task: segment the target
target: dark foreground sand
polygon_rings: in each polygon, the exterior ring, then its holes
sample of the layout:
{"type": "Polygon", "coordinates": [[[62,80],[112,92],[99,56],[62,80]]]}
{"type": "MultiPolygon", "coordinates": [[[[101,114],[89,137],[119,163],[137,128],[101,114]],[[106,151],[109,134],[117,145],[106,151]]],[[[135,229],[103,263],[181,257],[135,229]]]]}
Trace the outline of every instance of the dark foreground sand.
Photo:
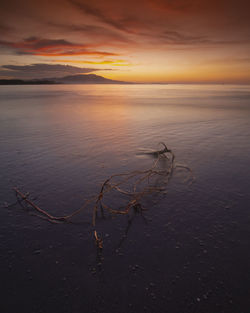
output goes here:
{"type": "MultiPolygon", "coordinates": [[[[8,89],[1,89],[0,116],[0,136],[1,152],[0,161],[1,183],[0,264],[1,290],[0,312],[7,313],[23,312],[28,313],[81,313],[138,313],[142,312],[159,313],[248,313],[250,305],[249,291],[250,281],[249,270],[250,252],[249,248],[250,166],[250,102],[250,91],[245,87],[213,87],[127,86],[91,87],[73,86],[24,86],[17,88],[11,85],[8,89]],[[154,148],[159,141],[165,141],[175,153],[178,161],[191,167],[196,177],[195,183],[190,186],[183,182],[184,173],[178,173],[172,178],[167,195],[145,201],[146,211],[143,218],[139,215],[135,216],[127,234],[128,218],[124,216],[114,218],[98,219],[97,226],[104,239],[102,255],[98,254],[94,243],[91,222],[91,208],[82,213],[73,224],[54,225],[30,215],[17,205],[4,209],[4,202],[13,203],[16,197],[11,190],[12,186],[17,186],[24,192],[30,191],[31,196],[38,205],[57,215],[69,213],[79,207],[85,198],[97,192],[101,184],[110,174],[149,166],[152,159],[135,155],[138,147],[154,148]]],[[[113,204],[119,206],[119,199],[113,199],[113,204]]]]}

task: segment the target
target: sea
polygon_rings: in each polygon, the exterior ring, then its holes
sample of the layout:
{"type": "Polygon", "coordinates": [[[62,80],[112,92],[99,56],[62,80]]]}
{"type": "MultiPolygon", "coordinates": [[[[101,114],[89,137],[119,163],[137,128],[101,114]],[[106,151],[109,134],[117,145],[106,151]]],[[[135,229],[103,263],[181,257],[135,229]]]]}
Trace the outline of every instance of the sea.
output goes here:
{"type": "MultiPolygon", "coordinates": [[[[250,306],[249,292],[250,234],[250,85],[191,85],[159,84],[91,85],[62,85],[0,86],[0,261],[1,293],[0,309],[2,313],[24,312],[29,313],[141,313],[192,313],[247,313],[250,306]],[[90,203],[73,220],[66,223],[54,223],[45,218],[24,201],[18,198],[13,188],[18,188],[29,200],[53,216],[68,216],[83,205],[85,201],[99,195],[103,182],[113,175],[149,169],[155,161],[150,155],[141,151],[157,151],[163,148],[162,142],[174,153],[176,165],[182,165],[175,170],[163,193],[146,196],[143,200],[143,210],[138,211],[132,208],[129,214],[98,213],[95,227],[92,222],[94,203],[90,203]],[[94,230],[103,242],[103,249],[97,246],[94,230]]],[[[119,193],[109,198],[113,208],[119,210],[124,198],[119,193]]]]}

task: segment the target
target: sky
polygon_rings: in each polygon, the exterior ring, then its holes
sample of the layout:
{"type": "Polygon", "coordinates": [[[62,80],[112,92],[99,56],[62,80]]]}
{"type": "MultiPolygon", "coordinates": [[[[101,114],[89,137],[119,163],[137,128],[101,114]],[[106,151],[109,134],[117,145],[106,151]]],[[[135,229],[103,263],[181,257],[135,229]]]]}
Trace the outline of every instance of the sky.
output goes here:
{"type": "Polygon", "coordinates": [[[0,78],[20,78],[24,79],[58,77],[69,75],[93,73],[107,78],[131,82],[159,83],[250,83],[250,2],[246,0],[213,0],[207,1],[195,0],[69,0],[10,0],[0,2],[0,78]]]}

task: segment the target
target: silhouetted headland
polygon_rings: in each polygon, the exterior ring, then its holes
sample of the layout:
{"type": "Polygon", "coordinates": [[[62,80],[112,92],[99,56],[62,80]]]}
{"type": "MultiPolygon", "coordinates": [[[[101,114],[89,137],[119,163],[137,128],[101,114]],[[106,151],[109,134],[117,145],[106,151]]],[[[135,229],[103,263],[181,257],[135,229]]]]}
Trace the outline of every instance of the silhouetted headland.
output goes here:
{"type": "Polygon", "coordinates": [[[84,75],[71,75],[59,78],[51,78],[26,80],[18,79],[0,79],[0,85],[29,85],[50,84],[133,84],[130,82],[126,82],[108,79],[98,75],[92,74],[88,74],[84,75]]]}

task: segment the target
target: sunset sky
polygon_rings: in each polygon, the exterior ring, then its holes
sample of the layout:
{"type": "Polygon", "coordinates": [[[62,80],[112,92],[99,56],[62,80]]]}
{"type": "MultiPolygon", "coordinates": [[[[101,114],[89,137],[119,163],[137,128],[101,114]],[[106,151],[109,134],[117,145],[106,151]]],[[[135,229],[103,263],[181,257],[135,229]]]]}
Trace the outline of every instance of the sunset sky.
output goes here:
{"type": "Polygon", "coordinates": [[[77,74],[92,73],[112,79],[137,82],[197,82],[250,83],[250,2],[246,0],[212,0],[208,1],[196,0],[102,0],[21,0],[8,0],[1,3],[0,30],[1,35],[0,42],[0,78],[41,78],[54,77],[77,74]]]}

